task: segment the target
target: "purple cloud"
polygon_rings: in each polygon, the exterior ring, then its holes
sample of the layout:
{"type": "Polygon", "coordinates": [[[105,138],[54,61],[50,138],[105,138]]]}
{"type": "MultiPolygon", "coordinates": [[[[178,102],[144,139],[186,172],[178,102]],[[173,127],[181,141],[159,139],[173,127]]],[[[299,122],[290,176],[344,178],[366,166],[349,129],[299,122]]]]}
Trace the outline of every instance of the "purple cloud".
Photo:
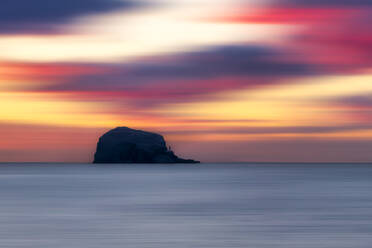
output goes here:
{"type": "Polygon", "coordinates": [[[94,14],[100,14],[116,10],[131,9],[138,6],[143,6],[143,2],[138,2],[130,0],[65,0],[61,1],[43,0],[2,0],[0,4],[0,33],[36,33],[55,32],[59,24],[62,24],[70,21],[79,16],[94,14]]]}

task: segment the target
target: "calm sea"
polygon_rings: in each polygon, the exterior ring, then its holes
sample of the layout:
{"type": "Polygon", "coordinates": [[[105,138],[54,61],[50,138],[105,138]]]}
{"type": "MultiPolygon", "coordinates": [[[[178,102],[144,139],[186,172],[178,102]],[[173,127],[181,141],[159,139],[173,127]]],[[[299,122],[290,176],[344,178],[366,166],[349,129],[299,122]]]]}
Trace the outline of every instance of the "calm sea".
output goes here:
{"type": "Polygon", "coordinates": [[[35,248],[109,248],[113,247],[128,248],[220,248],[272,248],[345,248],[372,247],[372,165],[350,164],[217,164],[185,165],[102,165],[98,166],[78,164],[1,164],[0,169],[0,248],[35,248]]]}

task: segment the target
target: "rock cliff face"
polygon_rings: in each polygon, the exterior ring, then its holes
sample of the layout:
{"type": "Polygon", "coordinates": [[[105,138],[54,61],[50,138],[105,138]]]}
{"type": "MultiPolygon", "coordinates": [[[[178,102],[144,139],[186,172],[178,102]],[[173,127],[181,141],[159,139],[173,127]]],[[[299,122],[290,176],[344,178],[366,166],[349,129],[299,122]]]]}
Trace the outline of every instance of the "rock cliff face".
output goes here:
{"type": "Polygon", "coordinates": [[[118,127],[108,132],[101,136],[97,145],[97,149],[95,154],[93,163],[199,163],[198,161],[183,159],[176,156],[172,151],[167,148],[165,140],[161,135],[154,133],[131,129],[126,127],[118,127]]]}

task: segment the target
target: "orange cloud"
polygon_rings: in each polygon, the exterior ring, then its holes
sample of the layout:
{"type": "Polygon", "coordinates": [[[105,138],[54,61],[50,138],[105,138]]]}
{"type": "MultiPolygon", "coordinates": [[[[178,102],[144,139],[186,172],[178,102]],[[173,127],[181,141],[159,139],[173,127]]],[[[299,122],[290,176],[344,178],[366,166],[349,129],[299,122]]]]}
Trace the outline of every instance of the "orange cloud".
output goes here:
{"type": "Polygon", "coordinates": [[[5,62],[0,62],[0,77],[10,79],[25,79],[53,77],[66,76],[74,76],[86,74],[102,73],[108,71],[103,67],[92,66],[80,64],[55,64],[27,63],[5,62]]]}

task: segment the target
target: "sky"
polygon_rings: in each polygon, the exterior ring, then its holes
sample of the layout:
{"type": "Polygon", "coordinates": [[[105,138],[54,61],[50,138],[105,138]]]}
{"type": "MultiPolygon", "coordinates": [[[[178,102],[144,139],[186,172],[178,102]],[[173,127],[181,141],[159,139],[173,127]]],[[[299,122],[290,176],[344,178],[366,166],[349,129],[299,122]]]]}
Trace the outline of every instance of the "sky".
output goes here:
{"type": "Polygon", "coordinates": [[[122,126],[162,133],[178,155],[208,162],[372,162],[372,28],[372,0],[78,0],[51,1],[47,0],[2,0],[0,11],[0,162],[92,162],[98,136],[115,127],[122,126]]]}

